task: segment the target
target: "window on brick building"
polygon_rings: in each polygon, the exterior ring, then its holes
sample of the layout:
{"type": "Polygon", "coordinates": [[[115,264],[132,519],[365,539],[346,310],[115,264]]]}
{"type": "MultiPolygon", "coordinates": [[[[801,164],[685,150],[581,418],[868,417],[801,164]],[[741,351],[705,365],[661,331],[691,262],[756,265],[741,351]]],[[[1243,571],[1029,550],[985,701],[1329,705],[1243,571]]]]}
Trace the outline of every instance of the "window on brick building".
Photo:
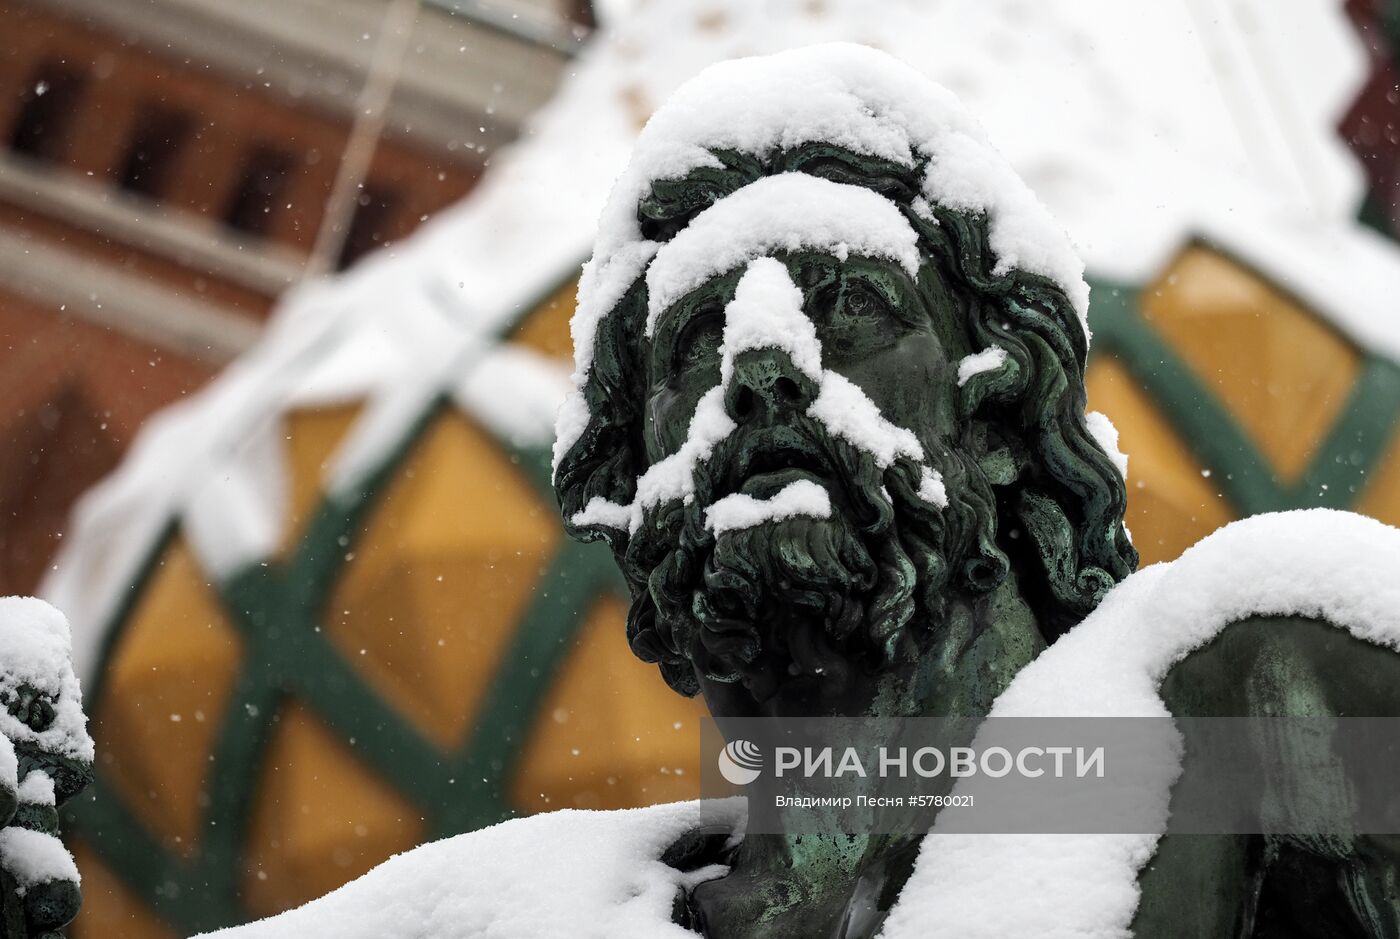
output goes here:
{"type": "Polygon", "coordinates": [[[182,153],[191,137],[195,125],[192,114],[149,102],[141,110],[134,126],[118,178],[118,184],[125,190],[152,198],[158,198],[165,194],[182,153]]]}
{"type": "Polygon", "coordinates": [[[390,227],[400,202],[399,192],[386,188],[367,184],[362,190],[338,259],[338,269],[345,269],[362,256],[385,242],[389,234],[390,227]]]}
{"type": "Polygon", "coordinates": [[[30,77],[21,94],[21,105],[10,132],[9,143],[13,151],[37,159],[56,162],[63,159],[87,83],[87,76],[79,69],[56,60],[42,62],[30,77]]]}
{"type": "Polygon", "coordinates": [[[223,220],[229,227],[248,234],[262,236],[268,233],[288,183],[293,165],[293,158],[289,153],[269,146],[256,146],[249,150],[244,158],[238,179],[223,213],[223,220]]]}

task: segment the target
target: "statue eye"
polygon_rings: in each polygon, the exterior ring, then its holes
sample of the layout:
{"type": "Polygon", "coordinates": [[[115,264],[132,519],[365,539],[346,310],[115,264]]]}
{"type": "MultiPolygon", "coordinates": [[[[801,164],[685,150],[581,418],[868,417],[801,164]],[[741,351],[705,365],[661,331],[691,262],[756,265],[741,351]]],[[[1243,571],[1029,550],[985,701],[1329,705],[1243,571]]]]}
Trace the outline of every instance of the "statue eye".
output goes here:
{"type": "Polygon", "coordinates": [[[677,372],[683,371],[716,356],[722,337],[722,317],[717,309],[706,308],[694,314],[681,330],[676,340],[673,357],[673,370],[677,372]]]}
{"type": "Polygon", "coordinates": [[[871,287],[858,283],[853,283],[848,286],[842,299],[842,312],[849,316],[860,317],[869,317],[878,315],[885,311],[887,305],[883,298],[871,287]]]}

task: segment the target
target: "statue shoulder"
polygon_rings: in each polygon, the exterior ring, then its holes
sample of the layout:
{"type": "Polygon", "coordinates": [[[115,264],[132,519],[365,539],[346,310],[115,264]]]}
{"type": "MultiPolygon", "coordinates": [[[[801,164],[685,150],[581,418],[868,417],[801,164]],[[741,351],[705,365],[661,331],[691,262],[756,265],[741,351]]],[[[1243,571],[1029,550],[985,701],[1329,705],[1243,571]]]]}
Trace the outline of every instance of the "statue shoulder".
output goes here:
{"type": "Polygon", "coordinates": [[[993,714],[1131,714],[1190,713],[1199,706],[1220,714],[1270,683],[1304,687],[1304,681],[1354,684],[1383,701],[1396,682],[1400,648],[1400,530],[1352,513],[1324,509],[1261,515],[1230,524],[1202,540],[1176,560],[1143,568],[1109,591],[1098,608],[1025,668],[997,701],[993,714]]]}
{"type": "Polygon", "coordinates": [[[1213,639],[1172,666],[1161,684],[1160,695],[1168,710],[1175,715],[1218,716],[1248,715],[1311,716],[1326,714],[1400,715],[1400,655],[1392,648],[1359,638],[1343,626],[1317,615],[1254,615],[1244,617],[1225,626],[1213,639]]]}
{"type": "Polygon", "coordinates": [[[1400,530],[1354,513],[1314,510],[1261,516],[1232,524],[1199,543],[1168,568],[1153,596],[1154,605],[1168,604],[1166,619],[1191,640],[1164,674],[1160,694],[1173,714],[1400,714],[1400,530]]]}

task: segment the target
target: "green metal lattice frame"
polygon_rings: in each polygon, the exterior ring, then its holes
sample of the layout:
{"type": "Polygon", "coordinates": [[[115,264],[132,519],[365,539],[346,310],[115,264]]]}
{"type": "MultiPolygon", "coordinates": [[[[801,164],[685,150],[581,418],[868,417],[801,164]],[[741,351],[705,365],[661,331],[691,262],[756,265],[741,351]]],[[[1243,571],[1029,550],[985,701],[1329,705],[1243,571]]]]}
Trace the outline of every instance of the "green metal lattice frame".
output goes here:
{"type": "Polygon", "coordinates": [[[1092,318],[1094,355],[1110,355],[1118,359],[1143,388],[1216,484],[1236,514],[1242,517],[1267,512],[1316,507],[1348,509],[1366,487],[1368,474],[1377,466],[1395,436],[1400,416],[1400,365],[1375,353],[1363,353],[1361,370],[1345,405],[1301,475],[1291,484],[1279,480],[1272,466],[1228,409],[1222,405],[1173,348],[1158,335],[1141,315],[1141,289],[1098,279],[1093,284],[1092,318]]]}
{"type": "MultiPolygon", "coordinates": [[[[200,932],[245,921],[251,916],[239,899],[243,850],[264,750],[284,701],[292,696],[314,712],[338,737],[349,742],[360,761],[419,808],[433,838],[483,827],[515,814],[504,793],[545,694],[586,616],[601,595],[621,589],[618,576],[606,549],[564,540],[548,564],[481,703],[474,727],[459,750],[444,753],[374,692],[321,631],[322,616],[356,539],[399,465],[435,419],[451,404],[438,398],[357,491],[324,499],[286,562],[256,565],[213,588],[246,645],[241,667],[213,752],[198,853],[188,861],[170,853],[135,817],[102,774],[69,811],[68,829],[98,852],[107,866],[162,919],[180,931],[200,932]]],[[[547,451],[502,446],[544,499],[553,504],[547,451]]],[[[147,559],[145,581],[174,535],[173,526],[147,559]]],[[[88,695],[99,709],[104,691],[100,673],[88,695]]],[[[106,662],[122,630],[110,630],[101,660],[106,662]]],[[[115,618],[123,625],[130,612],[128,607],[115,618]]]]}

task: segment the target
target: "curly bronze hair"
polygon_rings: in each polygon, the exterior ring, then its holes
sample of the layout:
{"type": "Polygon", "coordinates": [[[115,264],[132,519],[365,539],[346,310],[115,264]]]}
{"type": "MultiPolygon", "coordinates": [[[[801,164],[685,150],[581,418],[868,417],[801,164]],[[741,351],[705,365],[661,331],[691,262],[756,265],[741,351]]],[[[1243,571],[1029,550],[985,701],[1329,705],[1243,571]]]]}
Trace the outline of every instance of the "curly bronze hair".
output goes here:
{"type": "MultiPolygon", "coordinates": [[[[1139,558],[1123,525],[1127,491],[1121,474],[1086,426],[1084,371],[1089,340],[1064,289],[1048,278],[1021,270],[997,271],[986,217],[926,203],[920,195],[927,164],[907,167],[818,142],[763,157],[715,151],[720,166],[701,168],[680,179],[656,181],[636,210],[643,237],[665,243],[708,206],[763,176],[801,172],[874,190],[892,201],[917,233],[923,257],[962,300],[968,343],[973,352],[999,346],[1006,354],[998,368],[972,376],[961,389],[960,415],[979,437],[980,471],[995,494],[996,544],[982,547],[1018,569],[1020,587],[1035,611],[1047,642],[1054,640],[1094,609],[1108,590],[1135,570],[1139,558]]],[[[586,429],[560,457],[554,480],[567,531],[580,540],[607,542],[630,587],[629,641],[643,659],[661,662],[668,681],[681,693],[695,694],[696,683],[683,667],[683,650],[654,636],[655,601],[649,595],[651,552],[629,551],[629,532],[604,525],[578,524],[573,520],[595,497],[624,505],[632,502],[638,477],[646,468],[640,425],[645,379],[637,357],[646,315],[646,284],[640,276],[597,327],[592,364],[581,390],[590,415],[586,429]]]]}

